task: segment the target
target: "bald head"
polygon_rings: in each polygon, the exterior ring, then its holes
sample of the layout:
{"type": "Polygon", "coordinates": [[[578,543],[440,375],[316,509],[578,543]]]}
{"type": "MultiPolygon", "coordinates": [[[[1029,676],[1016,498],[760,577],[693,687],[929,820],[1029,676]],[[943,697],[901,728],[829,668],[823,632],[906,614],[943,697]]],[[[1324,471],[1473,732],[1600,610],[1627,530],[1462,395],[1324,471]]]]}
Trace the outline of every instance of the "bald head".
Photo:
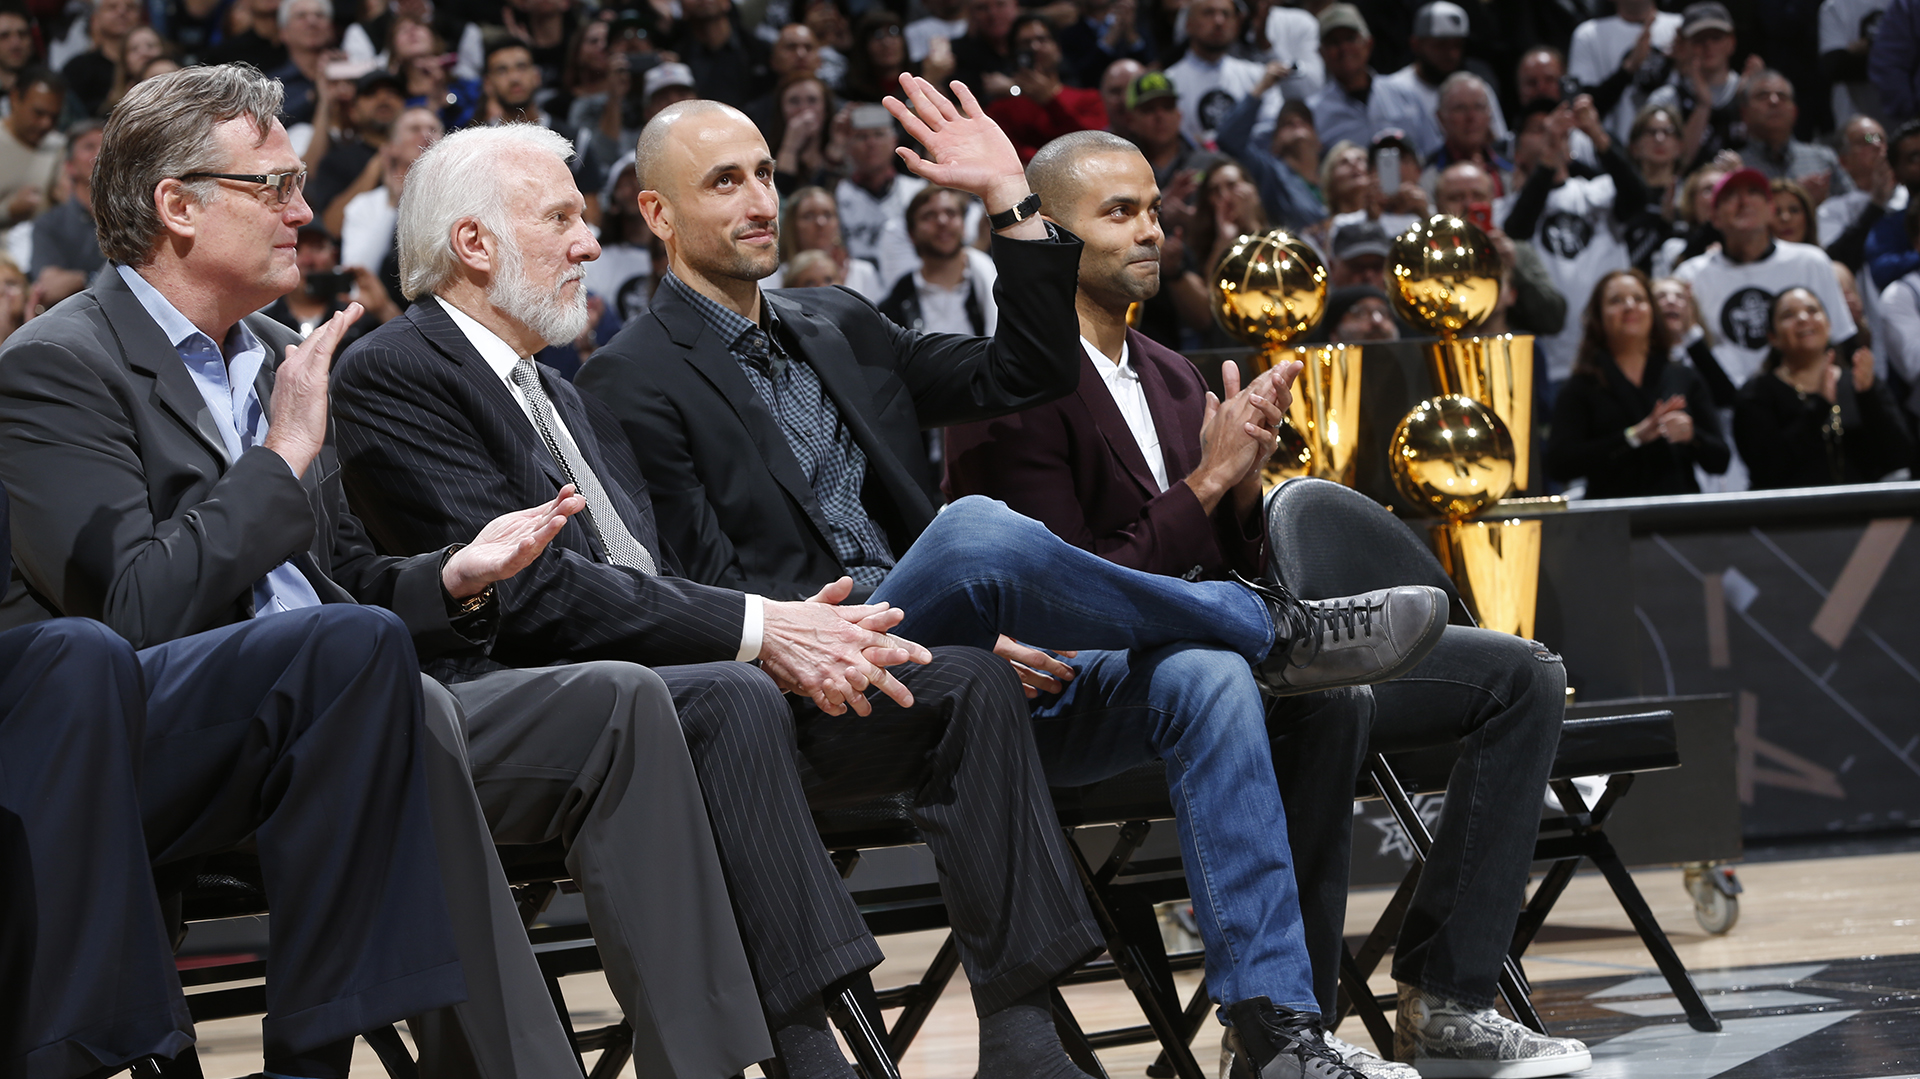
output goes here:
{"type": "Polygon", "coordinates": [[[644,126],[636,145],[636,173],[642,190],[660,190],[667,176],[661,166],[678,149],[683,149],[698,136],[704,127],[731,119],[757,130],[743,113],[729,105],[711,99],[693,99],[672,104],[663,109],[644,126]],[[695,122],[683,126],[680,121],[689,117],[695,122]],[[681,137],[675,139],[677,128],[681,137]]]}
{"type": "Polygon", "coordinates": [[[1476,163],[1464,161],[1450,166],[1437,177],[1434,193],[1435,204],[1437,212],[1465,218],[1468,204],[1479,202],[1492,202],[1494,195],[1494,185],[1492,175],[1476,163]]]}
{"type": "Polygon", "coordinates": [[[1091,178],[1084,165],[1093,158],[1111,154],[1141,155],[1139,149],[1128,140],[1104,131],[1086,130],[1063,135],[1049,142],[1038,151],[1027,166],[1026,173],[1029,187],[1040,196],[1043,210],[1063,209],[1077,203],[1091,178]]]}

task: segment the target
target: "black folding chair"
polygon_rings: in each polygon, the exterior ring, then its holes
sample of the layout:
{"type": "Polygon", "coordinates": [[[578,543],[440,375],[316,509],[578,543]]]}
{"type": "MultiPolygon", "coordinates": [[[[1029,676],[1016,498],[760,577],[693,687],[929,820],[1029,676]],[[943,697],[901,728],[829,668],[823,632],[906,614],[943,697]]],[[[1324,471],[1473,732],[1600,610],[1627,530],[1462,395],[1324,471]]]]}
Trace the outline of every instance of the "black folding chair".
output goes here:
{"type": "MultiPolygon", "coordinates": [[[[1500,995],[1517,1021],[1545,1033],[1519,960],[1583,857],[1599,866],[1697,1030],[1720,1029],[1601,828],[1609,811],[1631,787],[1634,772],[1678,766],[1671,713],[1642,713],[1571,720],[1562,729],[1562,742],[1551,777],[1565,814],[1543,821],[1535,859],[1555,862],[1523,913],[1498,980],[1500,995]],[[1570,781],[1576,775],[1614,773],[1598,805],[1587,808],[1570,781]]],[[[1412,528],[1365,495],[1333,482],[1303,478],[1286,482],[1273,493],[1268,509],[1274,568],[1296,595],[1310,599],[1349,595],[1395,585],[1428,584],[1446,591],[1454,624],[1473,625],[1473,619],[1444,570],[1412,528]]],[[[1457,748],[1445,747],[1417,754],[1371,754],[1367,777],[1415,852],[1413,864],[1358,956],[1348,953],[1342,963],[1342,1018],[1350,1007],[1359,1012],[1384,1055],[1391,1053],[1392,1032],[1382,1009],[1391,1001],[1373,997],[1365,982],[1396,937],[1432,840],[1408,795],[1423,790],[1443,790],[1457,748]],[[1396,768],[1411,769],[1414,783],[1397,773],[1396,768]]]]}

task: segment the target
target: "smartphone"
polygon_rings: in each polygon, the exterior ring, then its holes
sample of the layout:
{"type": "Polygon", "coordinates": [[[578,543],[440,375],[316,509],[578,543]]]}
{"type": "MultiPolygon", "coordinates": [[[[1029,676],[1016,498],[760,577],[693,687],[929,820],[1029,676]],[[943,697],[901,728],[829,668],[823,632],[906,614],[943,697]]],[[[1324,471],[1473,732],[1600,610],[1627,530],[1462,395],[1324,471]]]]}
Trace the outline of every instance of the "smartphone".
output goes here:
{"type": "Polygon", "coordinates": [[[1490,202],[1477,202],[1468,203],[1466,209],[1466,218],[1483,230],[1489,230],[1493,229],[1492,206],[1490,202]]]}
{"type": "Polygon", "coordinates": [[[1388,147],[1379,150],[1376,156],[1376,172],[1379,188],[1383,195],[1389,196],[1398,191],[1402,185],[1401,166],[1401,152],[1398,147],[1388,147]]]}
{"type": "Polygon", "coordinates": [[[1014,59],[1016,70],[1029,70],[1033,68],[1035,56],[1031,50],[1024,50],[1017,53],[1014,59]]]}

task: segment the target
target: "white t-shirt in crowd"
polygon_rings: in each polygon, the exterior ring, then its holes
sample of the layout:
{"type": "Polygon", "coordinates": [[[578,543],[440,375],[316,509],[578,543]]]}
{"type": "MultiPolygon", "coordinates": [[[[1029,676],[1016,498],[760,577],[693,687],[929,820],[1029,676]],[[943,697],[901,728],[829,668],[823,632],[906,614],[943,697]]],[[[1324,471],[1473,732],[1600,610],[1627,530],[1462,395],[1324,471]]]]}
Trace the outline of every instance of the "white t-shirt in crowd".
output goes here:
{"type": "MultiPolygon", "coordinates": [[[[844,286],[877,304],[886,298],[888,290],[881,282],[879,272],[873,263],[865,259],[849,257],[844,286]]],[[[770,276],[761,282],[762,288],[768,290],[784,287],[784,277],[787,267],[783,262],[770,276]]]]}
{"type": "Polygon", "coordinates": [[[912,274],[920,305],[921,323],[917,328],[923,331],[975,335],[975,330],[966,310],[969,293],[977,300],[982,317],[984,335],[992,335],[997,327],[997,310],[993,290],[997,277],[997,268],[989,255],[974,248],[963,248],[967,261],[966,274],[958,285],[950,287],[931,284],[922,277],[918,268],[912,274]]]}
{"type": "MultiPolygon", "coordinates": [[[[1818,50],[1820,54],[1846,49],[1852,42],[1863,38],[1871,41],[1876,36],[1879,22],[1890,0],[1822,0],[1818,12],[1819,28],[1818,50]]],[[[1878,94],[1871,82],[1835,82],[1831,88],[1834,125],[1837,130],[1856,112],[1884,120],[1878,94]]]]}
{"type": "Polygon", "coordinates": [[[848,251],[853,257],[873,262],[878,268],[883,285],[887,289],[903,275],[917,269],[919,261],[907,232],[905,220],[906,209],[913,196],[927,185],[927,181],[916,176],[897,175],[885,193],[877,197],[850,179],[841,180],[834,191],[848,251]]]}
{"type": "Polygon", "coordinates": [[[1884,317],[1884,342],[1878,352],[1884,366],[1898,372],[1914,390],[1908,404],[1920,401],[1920,271],[1913,271],[1889,285],[1880,293],[1881,310],[1884,317]]]}
{"type": "Polygon", "coordinates": [[[651,253],[648,246],[609,242],[604,244],[599,258],[584,264],[585,280],[589,292],[602,297],[623,324],[648,310],[655,281],[651,253]]]}
{"type": "MultiPolygon", "coordinates": [[[[1398,71],[1374,80],[1369,111],[1376,122],[1376,132],[1383,127],[1398,127],[1406,133],[1425,163],[1445,141],[1437,120],[1438,86],[1428,86],[1418,75],[1414,65],[1410,64],[1398,71]]],[[[1496,97],[1491,100],[1493,141],[1504,145],[1509,133],[1499,101],[1496,97]]]]}
{"type": "Polygon", "coordinates": [[[1550,378],[1557,382],[1569,377],[1583,333],[1583,312],[1597,281],[1609,271],[1630,267],[1630,254],[1619,234],[1613,213],[1617,190],[1610,175],[1593,178],[1572,177],[1549,193],[1532,242],[1555,287],[1568,301],[1567,317],[1560,333],[1537,339],[1536,348],[1540,351],[1550,378]]]}
{"type": "Polygon", "coordinates": [[[1305,100],[1319,91],[1326,81],[1324,62],[1319,50],[1320,34],[1318,18],[1301,8],[1275,5],[1268,14],[1266,36],[1270,47],[1264,55],[1249,57],[1260,64],[1275,60],[1293,67],[1295,73],[1279,83],[1284,98],[1305,100]]]}
{"type": "MultiPolygon", "coordinates": [[[[1571,39],[1567,62],[1568,75],[1585,86],[1597,86],[1612,76],[1638,40],[1643,28],[1639,22],[1630,22],[1616,15],[1588,20],[1577,27],[1571,39]]],[[[1605,126],[1615,139],[1625,144],[1637,111],[1646,103],[1646,94],[1630,85],[1613,111],[1605,117],[1605,126]]],[[[1651,45],[1654,51],[1667,53],[1683,19],[1679,13],[1659,12],[1654,17],[1651,45]]]]}
{"type": "MultiPolygon", "coordinates": [[[[1183,133],[1197,144],[1209,148],[1214,145],[1215,131],[1241,100],[1255,89],[1264,77],[1264,65],[1227,55],[1212,64],[1190,53],[1166,69],[1165,74],[1178,91],[1183,133]]],[[[1261,115],[1255,126],[1256,138],[1263,129],[1270,130],[1282,103],[1281,91],[1276,85],[1262,103],[1261,115]]]]}
{"type": "Polygon", "coordinates": [[[398,209],[389,202],[389,193],[381,186],[357,195],[346,204],[343,215],[338,262],[341,267],[363,267],[378,274],[385,259],[392,249],[398,209]]]}
{"type": "Polygon", "coordinates": [[[1108,359],[1094,344],[1083,336],[1081,340],[1083,348],[1101,377],[1144,457],[1159,491],[1165,492],[1169,485],[1169,476],[1159,437],[1137,369],[1133,364],[1129,346],[1123,339],[1122,354],[1118,363],[1108,359]]]}
{"type": "Polygon", "coordinates": [[[1735,264],[1718,250],[1687,260],[1675,269],[1675,276],[1690,282],[1705,323],[1718,339],[1712,352],[1731,381],[1739,387],[1757,372],[1768,349],[1768,326],[1773,299],[1791,287],[1806,287],[1821,301],[1829,319],[1831,340],[1836,346],[1858,332],[1840,291],[1830,258],[1822,249],[1808,244],[1776,242],[1768,255],[1751,263],[1735,264]]]}

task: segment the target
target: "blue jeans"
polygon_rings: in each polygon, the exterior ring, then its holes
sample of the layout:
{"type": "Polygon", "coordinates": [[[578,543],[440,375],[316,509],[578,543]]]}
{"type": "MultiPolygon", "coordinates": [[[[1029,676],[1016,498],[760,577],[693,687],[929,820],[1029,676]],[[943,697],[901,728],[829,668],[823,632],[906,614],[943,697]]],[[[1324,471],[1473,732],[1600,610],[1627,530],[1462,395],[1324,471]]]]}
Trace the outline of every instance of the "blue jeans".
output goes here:
{"type": "MultiPolygon", "coordinates": [[[[1208,995],[1222,1006],[1258,995],[1297,1011],[1320,1013],[1293,859],[1269,741],[1272,730],[1299,730],[1298,738],[1344,744],[1346,757],[1365,744],[1372,706],[1370,691],[1360,688],[1264,701],[1243,659],[1221,649],[1178,643],[1143,652],[1090,652],[1069,661],[1077,675],[1061,694],[1035,702],[1035,735],[1050,784],[1065,786],[1096,782],[1155,759],[1164,759],[1184,865],[1205,950],[1208,995]]],[[[1351,807],[1351,782],[1330,787],[1337,809],[1351,807]]]]}
{"type": "MultiPolygon", "coordinates": [[[[925,644],[964,644],[990,648],[1000,633],[1049,648],[1086,650],[1073,663],[1079,673],[1062,694],[1036,701],[1036,736],[1051,784],[1088,784],[1157,758],[1164,759],[1196,914],[1206,946],[1209,993],[1220,1004],[1263,995],[1282,1006],[1318,1013],[1299,900],[1270,750],[1266,707],[1247,666],[1271,650],[1274,632],[1264,604],[1245,587],[1229,582],[1193,582],[1126,569],[1066,543],[1038,523],[977,495],[951,504],[912,546],[871,597],[907,609],[899,634],[925,644]]],[[[1283,706],[1290,714],[1329,712],[1327,725],[1355,726],[1362,743],[1371,697],[1363,690],[1298,698],[1283,706]]]]}
{"type": "Polygon", "coordinates": [[[911,546],[870,597],[873,602],[890,602],[907,612],[896,633],[923,644],[967,645],[991,650],[1001,632],[1034,645],[1060,650],[1102,649],[1134,650],[1187,641],[1225,648],[1250,663],[1264,659],[1274,644],[1273,624],[1263,601],[1242,585],[1226,581],[1191,581],[1124,568],[1061,540],[1040,523],[983,496],[967,496],[947,506],[911,546]]]}

